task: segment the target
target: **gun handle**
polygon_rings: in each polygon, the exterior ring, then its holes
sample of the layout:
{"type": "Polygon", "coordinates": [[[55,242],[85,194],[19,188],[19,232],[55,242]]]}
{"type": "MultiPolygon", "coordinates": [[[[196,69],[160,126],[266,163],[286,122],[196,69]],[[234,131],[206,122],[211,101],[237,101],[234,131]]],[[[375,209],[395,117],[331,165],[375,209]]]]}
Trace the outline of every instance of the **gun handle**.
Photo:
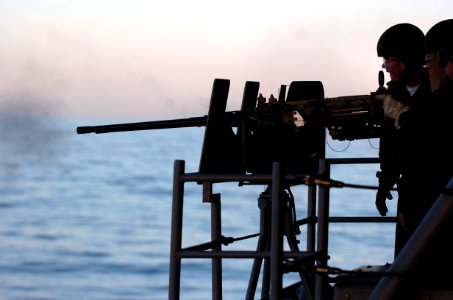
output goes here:
{"type": "Polygon", "coordinates": [[[384,76],[384,72],[381,70],[380,69],[378,76],[378,81],[380,90],[381,89],[383,88],[385,79],[384,76]]]}

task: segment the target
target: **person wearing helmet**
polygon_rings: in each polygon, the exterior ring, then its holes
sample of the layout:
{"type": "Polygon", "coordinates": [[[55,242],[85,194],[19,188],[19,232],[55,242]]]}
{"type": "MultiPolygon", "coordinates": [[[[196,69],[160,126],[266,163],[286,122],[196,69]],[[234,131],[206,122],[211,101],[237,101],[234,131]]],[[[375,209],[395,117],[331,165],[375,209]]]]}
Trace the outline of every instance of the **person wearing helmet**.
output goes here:
{"type": "Polygon", "coordinates": [[[450,138],[453,131],[453,77],[451,73],[453,66],[453,19],[448,19],[437,23],[427,32],[425,46],[425,67],[429,75],[432,93],[426,111],[420,113],[418,117],[420,124],[427,123],[421,128],[425,130],[425,136],[429,139],[425,151],[431,151],[427,153],[434,160],[429,163],[432,167],[431,174],[435,196],[437,196],[448,183],[453,175],[453,149],[450,138]]]}
{"type": "Polygon", "coordinates": [[[390,96],[385,98],[384,103],[385,122],[383,123],[379,149],[380,169],[377,173],[379,184],[375,202],[377,209],[382,216],[386,215],[388,211],[386,204],[387,199],[392,200],[391,188],[396,184],[399,196],[397,209],[398,219],[396,226],[395,251],[395,257],[404,245],[409,236],[403,226],[404,216],[399,213],[400,202],[404,201],[401,196],[399,181],[407,169],[404,147],[401,143],[401,135],[399,122],[402,115],[409,114],[419,106],[430,93],[430,87],[427,72],[423,67],[424,63],[424,54],[425,34],[416,26],[409,23],[402,23],[389,27],[380,37],[377,44],[377,56],[383,58],[382,66],[390,76],[390,80],[387,84],[390,96]]]}
{"type": "Polygon", "coordinates": [[[401,209],[406,217],[405,223],[409,232],[412,233],[416,228],[453,175],[453,149],[450,138],[453,131],[453,81],[447,76],[447,66],[451,59],[451,51],[453,44],[453,18],[439,22],[427,31],[425,43],[425,67],[429,76],[431,93],[424,106],[407,119],[403,118],[402,122],[403,142],[407,146],[406,151],[409,156],[408,161],[410,177],[403,183],[408,186],[407,191],[408,201],[402,203],[401,209]]]}
{"type": "MultiPolygon", "coordinates": [[[[404,114],[401,118],[401,133],[402,141],[406,146],[405,150],[408,169],[404,177],[404,173],[398,183],[403,194],[399,194],[398,210],[404,217],[403,223],[407,233],[411,236],[427,214],[453,177],[453,146],[451,142],[453,131],[453,82],[447,70],[452,67],[453,59],[451,54],[453,47],[453,19],[448,19],[437,23],[427,31],[425,41],[425,67],[429,76],[431,92],[424,105],[418,109],[411,115],[404,114]]],[[[405,285],[405,293],[415,293],[423,290],[438,289],[451,290],[451,270],[453,266],[453,246],[450,240],[453,226],[453,217],[442,219],[442,225],[430,229],[430,239],[422,241],[424,248],[420,248],[411,270],[424,276],[405,285]]]]}

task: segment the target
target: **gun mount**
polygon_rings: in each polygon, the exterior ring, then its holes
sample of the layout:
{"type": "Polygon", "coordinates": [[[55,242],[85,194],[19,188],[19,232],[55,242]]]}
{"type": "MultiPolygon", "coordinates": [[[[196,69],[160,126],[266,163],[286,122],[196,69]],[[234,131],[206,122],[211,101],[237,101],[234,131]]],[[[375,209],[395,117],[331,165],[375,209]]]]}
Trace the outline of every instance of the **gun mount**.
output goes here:
{"type": "Polygon", "coordinates": [[[281,86],[278,100],[272,95],[266,100],[259,92],[259,82],[246,81],[241,110],[225,112],[229,88],[229,80],[215,78],[208,115],[197,117],[157,121],[76,127],[78,134],[163,129],[206,126],[205,135],[200,164],[200,172],[209,173],[225,172],[230,173],[270,173],[272,161],[280,161],[288,172],[317,173],[317,161],[325,156],[325,136],[326,128],[333,140],[350,140],[376,138],[380,136],[380,130],[383,119],[382,98],[377,95],[385,94],[386,90],[383,86],[384,80],[382,70],[379,74],[379,89],[367,95],[357,95],[332,98],[324,98],[324,90],[321,81],[295,81],[290,84],[287,96],[285,84],[281,86]],[[237,128],[236,132],[232,128],[237,128]]]}

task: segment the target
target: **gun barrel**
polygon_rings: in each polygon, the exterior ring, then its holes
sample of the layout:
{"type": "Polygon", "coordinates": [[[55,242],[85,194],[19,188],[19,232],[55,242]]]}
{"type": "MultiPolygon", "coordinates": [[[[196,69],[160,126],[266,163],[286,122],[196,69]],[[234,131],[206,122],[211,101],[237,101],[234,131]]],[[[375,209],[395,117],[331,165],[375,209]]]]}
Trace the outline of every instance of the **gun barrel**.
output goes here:
{"type": "Polygon", "coordinates": [[[153,121],[130,123],[115,124],[94,126],[85,126],[77,127],[77,134],[95,133],[97,134],[113,132],[134,131],[140,130],[163,129],[177,128],[190,127],[196,127],[205,126],[207,121],[207,115],[202,117],[195,117],[171,120],[153,121]]]}

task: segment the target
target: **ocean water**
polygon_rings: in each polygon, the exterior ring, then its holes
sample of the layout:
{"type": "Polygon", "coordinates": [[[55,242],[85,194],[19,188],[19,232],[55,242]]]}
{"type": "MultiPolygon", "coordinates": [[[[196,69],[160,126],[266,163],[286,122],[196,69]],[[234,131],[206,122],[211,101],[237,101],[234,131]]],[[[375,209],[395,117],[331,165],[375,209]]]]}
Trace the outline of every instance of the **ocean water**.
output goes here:
{"type": "MultiPolygon", "coordinates": [[[[187,172],[197,172],[204,132],[204,128],[187,128],[118,133],[77,135],[76,126],[106,124],[101,121],[36,120],[4,120],[0,123],[2,139],[0,146],[0,294],[1,300],[74,299],[168,299],[169,261],[173,167],[175,159],[185,160],[187,172]]],[[[358,226],[354,224],[332,224],[330,228],[330,266],[349,269],[364,265],[378,265],[393,261],[394,224],[365,224],[358,226]]],[[[240,236],[257,233],[259,228],[259,211],[256,199],[265,188],[261,186],[238,186],[233,183],[215,185],[215,191],[222,194],[222,229],[225,236],[240,236]]],[[[185,193],[183,246],[210,241],[210,206],[202,203],[200,185],[187,183],[185,193]]],[[[378,216],[374,203],[374,191],[348,188],[332,189],[331,204],[331,216],[378,216]]],[[[182,264],[181,285],[181,299],[211,299],[210,259],[185,259],[182,264]]],[[[244,259],[230,259],[223,262],[223,299],[241,299],[245,297],[252,261],[244,259]]],[[[377,157],[377,140],[343,142],[328,140],[327,157],[377,157]]],[[[377,165],[335,166],[332,170],[332,178],[348,183],[376,185],[377,165]]],[[[296,199],[296,213],[299,218],[304,216],[306,188],[298,185],[293,191],[296,199]]],[[[254,249],[257,242],[256,238],[232,244],[228,249],[254,249]]],[[[390,215],[395,215],[396,200],[389,205],[390,215]]],[[[290,274],[285,279],[286,284],[298,279],[290,274]]]]}

